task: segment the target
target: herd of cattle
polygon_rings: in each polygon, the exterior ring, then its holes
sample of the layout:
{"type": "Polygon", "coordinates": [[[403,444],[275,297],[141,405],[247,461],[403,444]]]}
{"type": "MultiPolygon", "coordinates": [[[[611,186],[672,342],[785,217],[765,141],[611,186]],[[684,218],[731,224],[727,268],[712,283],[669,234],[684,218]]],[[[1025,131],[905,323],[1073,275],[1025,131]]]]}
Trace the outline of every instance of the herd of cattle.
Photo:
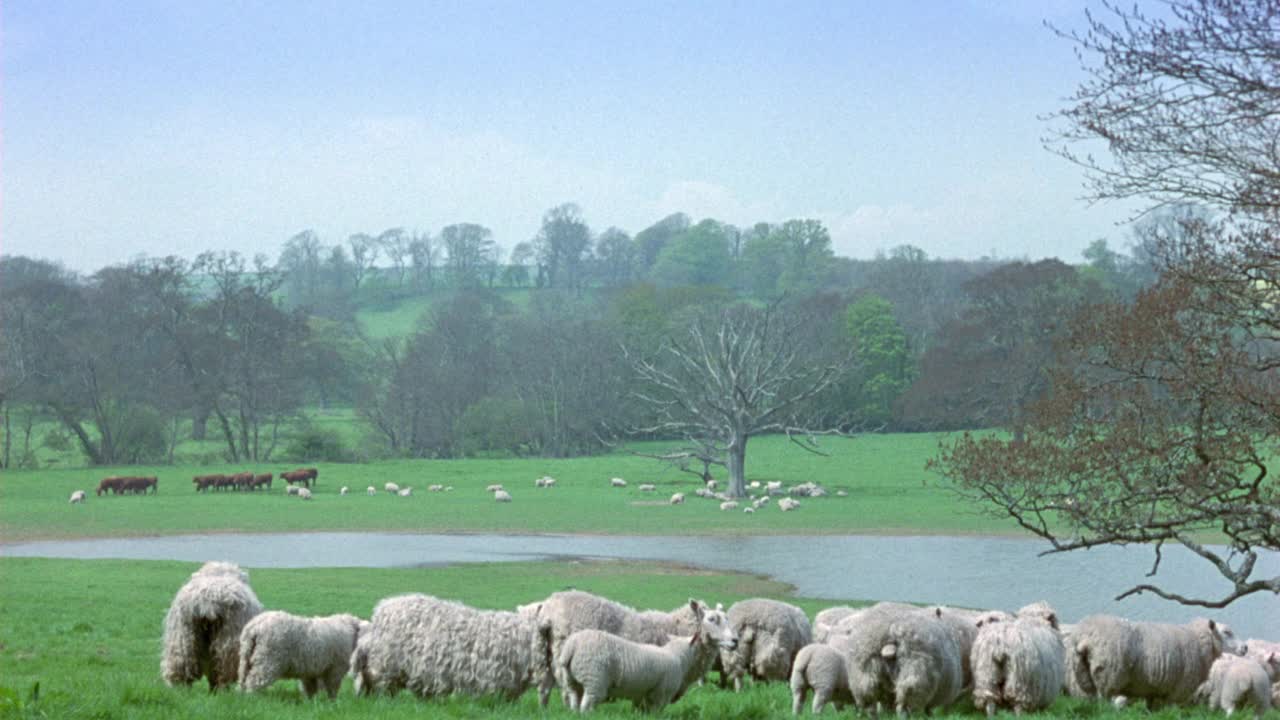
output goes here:
{"type": "MultiPolygon", "coordinates": [[[[229,490],[252,491],[262,488],[271,489],[274,475],[270,473],[241,472],[233,474],[214,474],[197,476],[192,479],[196,492],[229,490]]],[[[158,479],[154,477],[113,476],[102,479],[97,488],[96,493],[99,497],[108,493],[117,495],[128,494],[156,494],[158,490],[158,479]]],[[[300,468],[290,471],[280,472],[279,477],[291,486],[297,484],[309,488],[318,482],[318,470],[314,468],[300,468]]]]}

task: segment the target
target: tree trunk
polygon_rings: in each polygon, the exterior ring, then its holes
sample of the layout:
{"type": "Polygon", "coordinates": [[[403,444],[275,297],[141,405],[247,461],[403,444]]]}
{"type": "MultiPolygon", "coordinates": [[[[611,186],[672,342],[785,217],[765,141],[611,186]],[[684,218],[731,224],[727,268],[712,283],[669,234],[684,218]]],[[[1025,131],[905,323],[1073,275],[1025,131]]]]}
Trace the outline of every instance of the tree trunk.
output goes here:
{"type": "Polygon", "coordinates": [[[745,453],[748,437],[745,433],[735,431],[728,448],[727,463],[729,474],[729,485],[726,493],[733,498],[741,498],[746,496],[745,471],[745,453]]]}
{"type": "Polygon", "coordinates": [[[192,439],[196,441],[202,441],[206,439],[207,435],[207,424],[210,413],[209,409],[204,407],[198,407],[193,415],[192,422],[192,439]]]}
{"type": "Polygon", "coordinates": [[[11,468],[11,452],[12,438],[10,412],[10,406],[5,403],[4,410],[4,443],[3,458],[0,462],[0,467],[7,468],[11,468]]]}

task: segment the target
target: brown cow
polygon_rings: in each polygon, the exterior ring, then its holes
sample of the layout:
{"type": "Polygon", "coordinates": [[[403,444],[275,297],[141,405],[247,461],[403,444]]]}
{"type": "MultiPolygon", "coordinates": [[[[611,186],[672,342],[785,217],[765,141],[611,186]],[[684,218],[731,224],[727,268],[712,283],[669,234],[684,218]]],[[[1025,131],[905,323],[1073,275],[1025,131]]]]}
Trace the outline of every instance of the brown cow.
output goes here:
{"type": "Polygon", "coordinates": [[[259,474],[254,476],[252,487],[255,489],[259,487],[265,486],[269,489],[271,488],[273,476],[270,472],[263,474],[259,474]]]}
{"type": "Polygon", "coordinates": [[[104,492],[110,491],[114,494],[121,494],[122,488],[125,478],[116,476],[113,476],[102,479],[96,491],[97,496],[102,496],[104,492]]]}
{"type": "Polygon", "coordinates": [[[304,469],[297,469],[299,470],[287,471],[280,473],[280,477],[286,481],[290,486],[296,483],[300,483],[305,487],[310,487],[310,482],[314,477],[304,469]]]}
{"type": "Polygon", "coordinates": [[[147,494],[148,490],[158,491],[158,480],[154,477],[133,476],[122,478],[123,482],[122,491],[129,493],[147,494]]]}
{"type": "Polygon", "coordinates": [[[208,474],[210,475],[195,476],[192,481],[196,486],[196,491],[199,492],[205,491],[214,486],[224,476],[220,474],[208,474]]]}

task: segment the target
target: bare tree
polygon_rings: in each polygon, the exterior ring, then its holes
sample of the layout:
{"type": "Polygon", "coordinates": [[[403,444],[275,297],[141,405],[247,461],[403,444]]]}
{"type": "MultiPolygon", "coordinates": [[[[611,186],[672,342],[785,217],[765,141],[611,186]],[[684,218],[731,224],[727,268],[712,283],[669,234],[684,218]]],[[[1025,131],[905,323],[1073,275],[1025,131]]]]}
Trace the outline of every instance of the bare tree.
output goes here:
{"type": "Polygon", "coordinates": [[[411,256],[411,238],[403,228],[391,228],[380,234],[377,239],[378,245],[382,252],[392,263],[392,268],[395,273],[397,287],[403,287],[407,264],[411,256]]]}
{"type": "Polygon", "coordinates": [[[778,303],[760,309],[743,303],[697,317],[682,337],[670,337],[655,356],[642,356],[633,349],[627,351],[641,386],[631,394],[654,411],[657,420],[634,430],[640,433],[685,439],[691,446],[672,455],[676,458],[722,457],[729,474],[729,496],[745,496],[745,462],[748,439],[763,433],[784,433],[804,449],[817,452],[816,435],[838,433],[839,429],[813,427],[811,401],[832,387],[853,367],[852,354],[824,357],[812,339],[810,316],[778,303]]]}
{"type": "Polygon", "coordinates": [[[358,290],[365,277],[374,266],[378,255],[379,245],[378,240],[364,233],[359,233],[349,237],[348,242],[351,249],[351,266],[354,288],[358,290]]]}

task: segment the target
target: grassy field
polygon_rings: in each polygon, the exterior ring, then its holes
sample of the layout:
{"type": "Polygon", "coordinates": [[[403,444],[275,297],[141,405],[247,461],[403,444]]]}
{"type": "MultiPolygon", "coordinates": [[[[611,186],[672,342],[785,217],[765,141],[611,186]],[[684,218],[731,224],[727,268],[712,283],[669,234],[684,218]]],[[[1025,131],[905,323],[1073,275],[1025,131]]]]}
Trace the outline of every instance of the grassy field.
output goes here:
{"type": "MultiPolygon", "coordinates": [[[[356,313],[356,318],[364,332],[374,339],[383,339],[393,337],[408,337],[418,328],[422,316],[429,311],[436,300],[447,296],[441,293],[417,296],[386,302],[366,303],[356,313]]],[[[528,307],[533,290],[529,288],[496,288],[495,293],[518,308],[528,307]]]]}
{"type": "MultiPolygon", "coordinates": [[[[190,689],[165,688],[159,676],[158,661],[163,616],[173,595],[196,565],[168,562],[0,559],[0,680],[0,717],[86,719],[208,717],[244,719],[337,717],[350,718],[464,718],[571,717],[554,697],[549,711],[539,710],[533,691],[512,705],[489,698],[458,698],[424,703],[403,692],[397,697],[357,698],[347,680],[337,702],[304,699],[295,681],[282,681],[254,697],[232,691],[210,696],[201,683],[190,689]]],[[[592,562],[495,564],[423,569],[252,570],[251,581],[264,606],[305,614],[352,612],[367,618],[378,599],[402,592],[426,592],[488,608],[510,608],[570,586],[596,592],[639,607],[672,608],[691,596],[728,604],[743,597],[768,596],[796,603],[810,613],[837,601],[792,597],[787,586],[750,576],[701,571],[649,563],[592,562]]],[[[709,686],[693,688],[686,697],[661,713],[671,718],[790,718],[790,693],[783,684],[754,685],[738,696],[709,686]]],[[[1140,709],[1120,713],[1096,704],[1063,699],[1045,717],[1095,718],[1164,718],[1209,717],[1203,713],[1173,710],[1152,714],[1140,709]]],[[[627,702],[604,705],[595,715],[606,718],[638,716],[627,702]]],[[[966,702],[951,717],[979,717],[966,702]]]]}
{"type": "Polygon", "coordinates": [[[799,511],[784,514],[771,505],[752,515],[718,510],[718,503],[693,497],[698,479],[653,460],[628,454],[557,460],[546,459],[410,461],[320,465],[320,482],[310,503],[286,496],[279,481],[270,493],[195,493],[191,483],[193,475],[244,470],[279,472],[290,465],[234,466],[221,465],[9,471],[0,476],[0,538],[10,542],[28,539],[217,532],[254,532],[328,530],[380,530],[384,531],[638,534],[835,533],[973,534],[1018,532],[1009,522],[981,515],[932,482],[922,466],[936,448],[938,436],[903,434],[829,440],[830,457],[819,457],[794,448],[782,437],[753,439],[748,456],[748,478],[761,481],[780,480],[788,485],[813,480],[833,491],[831,497],[803,500],[799,511]],[[94,497],[98,479],[112,474],[157,475],[160,492],[154,496],[94,497]],[[381,489],[387,481],[414,488],[413,497],[365,496],[367,485],[381,489]],[[483,489],[494,482],[505,485],[515,499],[511,504],[496,504],[483,489]],[[558,479],[557,488],[536,491],[532,482],[546,473],[558,479]],[[68,506],[67,499],[76,488],[90,492],[84,506],[68,506]],[[670,506],[666,500],[676,491],[690,496],[684,505],[670,506]],[[429,484],[453,485],[453,492],[427,493],[429,484]],[[611,477],[628,479],[628,488],[610,488],[611,477]],[[641,482],[657,484],[655,493],[639,492],[641,482]],[[344,484],[353,490],[346,498],[337,494],[344,484]],[[834,497],[836,490],[846,490],[848,497],[834,497]]]}

